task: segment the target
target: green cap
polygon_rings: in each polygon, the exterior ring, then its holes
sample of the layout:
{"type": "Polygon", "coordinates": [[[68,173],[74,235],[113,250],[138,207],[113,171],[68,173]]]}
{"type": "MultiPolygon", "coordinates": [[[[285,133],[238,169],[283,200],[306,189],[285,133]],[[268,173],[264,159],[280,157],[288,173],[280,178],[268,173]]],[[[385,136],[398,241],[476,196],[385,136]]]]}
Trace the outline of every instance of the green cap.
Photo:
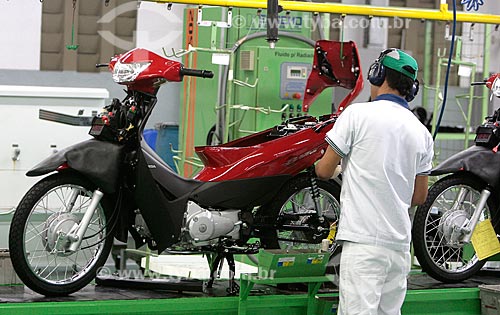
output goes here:
{"type": "Polygon", "coordinates": [[[401,73],[409,77],[414,80],[417,78],[418,65],[416,61],[413,57],[399,49],[394,49],[386,54],[382,60],[382,64],[386,67],[401,73]]]}

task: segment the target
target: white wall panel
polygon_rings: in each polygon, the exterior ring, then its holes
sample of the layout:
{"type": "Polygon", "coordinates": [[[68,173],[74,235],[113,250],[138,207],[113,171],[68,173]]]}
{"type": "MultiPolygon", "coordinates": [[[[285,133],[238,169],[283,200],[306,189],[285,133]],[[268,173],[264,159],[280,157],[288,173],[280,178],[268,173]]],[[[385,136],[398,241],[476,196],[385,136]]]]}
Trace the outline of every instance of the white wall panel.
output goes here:
{"type": "Polygon", "coordinates": [[[28,0],[16,0],[14,1],[0,1],[0,44],[2,48],[0,50],[0,69],[16,69],[39,70],[40,66],[40,53],[42,4],[40,1],[28,0]]]}
{"type": "Polygon", "coordinates": [[[26,171],[53,153],[50,145],[56,145],[58,150],[89,138],[88,134],[89,126],[71,126],[39,119],[39,110],[43,109],[72,115],[76,115],[80,109],[84,110],[84,116],[90,116],[93,111],[100,111],[109,95],[108,91],[104,89],[90,89],[64,88],[0,86],[0,124],[2,132],[0,136],[0,211],[4,211],[16,206],[24,194],[39,178],[29,178],[25,176],[26,171]],[[19,160],[14,162],[12,158],[13,144],[17,144],[20,151],[19,160]]]}

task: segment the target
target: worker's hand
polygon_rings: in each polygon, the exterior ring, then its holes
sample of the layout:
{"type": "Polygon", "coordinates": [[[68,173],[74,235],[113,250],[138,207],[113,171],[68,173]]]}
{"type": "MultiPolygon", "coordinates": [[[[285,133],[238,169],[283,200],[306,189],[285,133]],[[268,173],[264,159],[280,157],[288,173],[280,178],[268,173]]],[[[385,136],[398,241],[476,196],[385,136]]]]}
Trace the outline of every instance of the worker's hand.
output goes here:
{"type": "Polygon", "coordinates": [[[334,174],[332,175],[330,179],[335,179],[342,171],[342,167],[343,166],[339,165],[335,168],[334,174]]]}

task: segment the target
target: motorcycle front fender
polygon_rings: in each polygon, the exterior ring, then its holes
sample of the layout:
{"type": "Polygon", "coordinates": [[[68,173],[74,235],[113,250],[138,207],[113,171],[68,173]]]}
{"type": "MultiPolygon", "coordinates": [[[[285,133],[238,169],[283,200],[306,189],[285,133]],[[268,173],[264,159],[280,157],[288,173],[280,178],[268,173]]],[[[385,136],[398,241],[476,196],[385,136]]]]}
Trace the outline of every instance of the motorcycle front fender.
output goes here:
{"type": "Polygon", "coordinates": [[[438,175],[461,172],[462,171],[466,171],[471,173],[478,177],[494,188],[498,188],[500,183],[500,153],[496,153],[489,148],[478,146],[473,146],[450,157],[431,170],[431,175],[438,175]]]}
{"type": "Polygon", "coordinates": [[[106,193],[113,193],[116,191],[119,177],[123,152],[123,146],[117,144],[93,139],[81,142],[61,150],[47,158],[27,172],[26,176],[39,176],[47,174],[57,170],[62,165],[66,163],[70,169],[77,171],[87,178],[106,193]]]}

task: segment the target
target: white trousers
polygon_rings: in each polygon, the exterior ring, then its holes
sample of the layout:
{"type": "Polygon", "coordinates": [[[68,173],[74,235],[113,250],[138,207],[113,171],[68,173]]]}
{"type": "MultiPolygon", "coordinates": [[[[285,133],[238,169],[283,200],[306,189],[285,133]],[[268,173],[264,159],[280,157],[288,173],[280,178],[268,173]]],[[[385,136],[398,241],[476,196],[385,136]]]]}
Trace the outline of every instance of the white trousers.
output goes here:
{"type": "Polygon", "coordinates": [[[407,276],[410,270],[410,253],[397,251],[377,246],[348,242],[344,242],[340,262],[339,304],[338,315],[401,315],[400,310],[406,295],[407,283],[407,276]]]}

